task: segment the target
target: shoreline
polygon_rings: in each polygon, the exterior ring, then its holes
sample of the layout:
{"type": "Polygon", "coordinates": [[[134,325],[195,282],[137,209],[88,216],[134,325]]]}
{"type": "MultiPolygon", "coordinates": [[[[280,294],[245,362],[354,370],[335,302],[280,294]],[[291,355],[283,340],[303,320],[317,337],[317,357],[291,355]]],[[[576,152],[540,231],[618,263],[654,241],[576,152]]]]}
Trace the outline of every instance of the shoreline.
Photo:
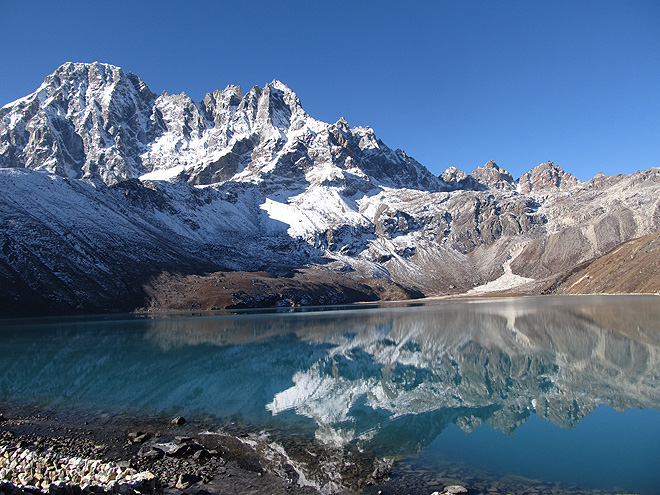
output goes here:
{"type": "MultiPolygon", "coordinates": [[[[293,469],[269,469],[268,460],[258,448],[257,443],[248,441],[252,437],[263,437],[264,433],[241,425],[227,426],[211,431],[205,425],[187,421],[182,424],[163,418],[142,418],[120,417],[92,418],[76,415],[70,411],[42,411],[36,407],[4,407],[0,421],[0,446],[9,449],[26,449],[42,455],[53,453],[65,458],[75,457],[98,460],[134,470],[139,473],[148,472],[155,477],[154,489],[137,493],[168,494],[243,493],[261,493],[265,490],[275,495],[287,494],[308,495],[321,493],[317,489],[298,485],[299,478],[293,469]]],[[[30,488],[31,494],[50,492],[30,488]]],[[[87,491],[100,492],[100,486],[87,491]]],[[[351,495],[354,491],[344,491],[344,495],[351,495]]]]}
{"type": "Polygon", "coordinates": [[[100,417],[92,418],[77,416],[73,412],[42,410],[37,407],[4,406],[0,420],[0,462],[4,451],[30,451],[39,456],[58,456],[65,459],[80,458],[84,461],[94,460],[146,475],[146,483],[134,485],[132,490],[119,484],[103,486],[68,482],[53,483],[48,489],[9,483],[0,476],[0,492],[9,495],[88,495],[101,493],[127,495],[207,495],[234,494],[311,495],[326,494],[349,495],[393,495],[404,493],[411,495],[437,495],[455,493],[474,495],[590,495],[611,495],[628,493],[621,490],[587,489],[512,475],[498,477],[471,467],[450,464],[437,472],[420,472],[414,463],[385,461],[365,453],[321,445],[309,438],[287,436],[275,431],[264,431],[244,425],[228,424],[210,430],[206,424],[190,421],[180,424],[165,418],[100,417]],[[468,492],[451,492],[456,485],[463,487],[468,492]]]}
{"type": "Polygon", "coordinates": [[[76,319],[110,320],[128,318],[154,318],[180,316],[186,317],[205,316],[220,316],[252,314],[320,312],[347,309],[382,308],[473,301],[487,301],[497,299],[536,298],[565,298],[569,299],[584,297],[651,297],[660,298],[660,292],[620,293],[577,293],[573,294],[561,293],[545,293],[486,292],[478,294],[469,294],[465,293],[448,295],[428,296],[412,299],[383,300],[379,301],[358,301],[339,304],[320,305],[274,306],[260,307],[262,306],[234,308],[212,309],[164,309],[128,312],[124,313],[118,312],[64,314],[27,316],[13,316],[0,314],[0,324],[10,324],[17,322],[34,321],[35,323],[51,319],[61,320],[76,319]]]}
{"type": "Polygon", "coordinates": [[[405,299],[373,301],[357,301],[348,303],[324,305],[270,306],[265,307],[259,306],[235,308],[209,309],[165,309],[127,312],[83,313],[28,316],[14,316],[0,315],[0,323],[8,324],[33,320],[35,322],[51,319],[79,319],[112,320],[118,318],[146,318],[159,317],[219,315],[217,316],[252,314],[315,312],[331,311],[339,309],[360,309],[372,307],[381,308],[443,303],[465,302],[470,300],[485,301],[496,299],[537,298],[565,298],[570,299],[588,297],[651,297],[660,298],[660,292],[636,293],[625,292],[619,293],[580,293],[570,294],[546,293],[485,292],[478,294],[469,294],[465,293],[448,295],[428,296],[412,299],[405,299]]]}

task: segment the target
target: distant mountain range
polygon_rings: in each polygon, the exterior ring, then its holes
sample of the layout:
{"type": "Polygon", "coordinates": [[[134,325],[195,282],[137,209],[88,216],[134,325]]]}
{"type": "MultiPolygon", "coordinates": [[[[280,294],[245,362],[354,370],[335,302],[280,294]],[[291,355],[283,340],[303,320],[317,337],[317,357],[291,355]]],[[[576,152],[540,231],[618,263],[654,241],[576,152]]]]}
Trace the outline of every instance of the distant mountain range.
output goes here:
{"type": "MultiPolygon", "coordinates": [[[[0,109],[0,315],[15,315],[174,309],[202,309],[271,305],[323,304],[452,294],[498,292],[537,293],[576,290],[576,273],[628,241],[660,231],[660,168],[582,182],[549,161],[515,179],[492,161],[468,174],[451,167],[438,177],[402,151],[389,149],[368,127],[351,127],[343,118],[331,125],[307,116],[296,94],[278,80],[243,94],[237,85],[207,94],[200,103],[184,95],[155,94],[136,76],[111,65],[67,63],[48,76],[37,91],[0,109]]],[[[644,272],[619,291],[660,291],[660,269],[654,259],[652,241],[644,272]]],[[[625,274],[635,269],[627,258],[617,257],[616,269],[625,274]]],[[[591,291],[608,292],[609,285],[591,284],[591,291]]]]}

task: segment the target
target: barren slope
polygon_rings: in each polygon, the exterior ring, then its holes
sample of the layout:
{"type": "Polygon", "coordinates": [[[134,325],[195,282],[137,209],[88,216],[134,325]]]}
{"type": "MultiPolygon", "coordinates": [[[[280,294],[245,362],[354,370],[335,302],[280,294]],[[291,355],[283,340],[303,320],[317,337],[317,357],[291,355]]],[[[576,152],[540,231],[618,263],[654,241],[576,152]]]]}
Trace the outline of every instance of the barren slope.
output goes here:
{"type": "Polygon", "coordinates": [[[607,254],[582,267],[561,281],[553,291],[562,294],[621,293],[660,293],[660,232],[656,232],[627,242],[622,244],[607,254]]]}

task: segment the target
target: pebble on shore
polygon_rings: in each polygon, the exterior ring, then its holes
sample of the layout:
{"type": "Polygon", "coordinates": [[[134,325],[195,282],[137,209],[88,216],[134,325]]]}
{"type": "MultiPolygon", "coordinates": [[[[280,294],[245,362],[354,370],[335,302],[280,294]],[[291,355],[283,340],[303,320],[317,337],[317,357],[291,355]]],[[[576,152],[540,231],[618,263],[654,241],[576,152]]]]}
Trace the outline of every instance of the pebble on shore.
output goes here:
{"type": "Polygon", "coordinates": [[[24,448],[0,446],[0,492],[13,493],[10,484],[17,488],[27,488],[33,494],[35,489],[42,492],[58,495],[96,493],[101,492],[125,495],[143,494],[150,495],[157,493],[159,483],[155,476],[147,471],[139,472],[129,467],[122,467],[115,463],[77,457],[62,457],[52,453],[40,454],[24,448]]]}

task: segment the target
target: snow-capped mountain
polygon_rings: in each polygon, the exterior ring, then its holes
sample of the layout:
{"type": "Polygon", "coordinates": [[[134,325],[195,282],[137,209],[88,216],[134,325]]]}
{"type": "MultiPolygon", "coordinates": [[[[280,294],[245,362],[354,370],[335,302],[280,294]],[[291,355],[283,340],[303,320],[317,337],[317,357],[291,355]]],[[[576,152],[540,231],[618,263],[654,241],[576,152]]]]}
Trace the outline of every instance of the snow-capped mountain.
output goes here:
{"type": "Polygon", "coordinates": [[[2,220],[0,274],[3,284],[2,313],[133,310],[137,307],[164,308],[164,299],[173,300],[171,281],[176,277],[180,299],[195,308],[279,300],[289,303],[319,302],[318,294],[350,285],[353,293],[322,302],[499,289],[544,290],[582,263],[600,256],[622,242],[660,229],[660,169],[623,176],[598,176],[585,184],[548,161],[516,179],[492,161],[468,174],[451,167],[438,178],[402,151],[389,149],[370,128],[351,127],[343,118],[331,125],[308,116],[295,93],[278,80],[244,93],[235,85],[209,94],[199,103],[184,95],[153,94],[139,78],[109,64],[65,64],[46,78],[37,91],[0,109],[0,215],[2,220]],[[216,284],[210,274],[229,271],[290,274],[285,289],[256,288],[254,275],[246,274],[246,284],[216,284]],[[319,267],[329,280],[318,282],[319,267]]]}
{"type": "Polygon", "coordinates": [[[376,138],[370,128],[350,128],[343,118],[333,126],[308,117],[295,94],[277,79],[263,88],[254,87],[244,96],[237,85],[207,94],[202,102],[195,102],[186,95],[154,95],[138,77],[108,64],[81,64],[67,63],[49,76],[35,93],[4,107],[1,111],[3,144],[0,150],[0,164],[4,167],[22,166],[34,170],[43,170],[71,179],[101,180],[108,185],[132,178],[159,180],[182,178],[195,185],[219,184],[230,179],[241,182],[264,182],[266,175],[276,175],[298,188],[300,181],[337,183],[357,178],[359,182],[373,180],[390,187],[414,187],[439,191],[445,184],[401,151],[392,151],[376,138]]]}

